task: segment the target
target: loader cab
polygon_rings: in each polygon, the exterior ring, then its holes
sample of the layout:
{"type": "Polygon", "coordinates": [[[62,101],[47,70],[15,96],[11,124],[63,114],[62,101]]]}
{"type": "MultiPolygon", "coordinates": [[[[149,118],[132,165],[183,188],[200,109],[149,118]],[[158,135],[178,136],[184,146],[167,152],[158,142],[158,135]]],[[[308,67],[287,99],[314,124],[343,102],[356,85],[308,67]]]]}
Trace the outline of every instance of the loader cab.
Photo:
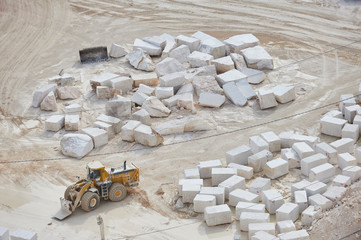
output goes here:
{"type": "Polygon", "coordinates": [[[88,179],[92,180],[95,182],[99,182],[104,181],[104,173],[105,169],[104,165],[97,161],[92,161],[94,162],[90,162],[87,166],[87,175],[88,179]]]}

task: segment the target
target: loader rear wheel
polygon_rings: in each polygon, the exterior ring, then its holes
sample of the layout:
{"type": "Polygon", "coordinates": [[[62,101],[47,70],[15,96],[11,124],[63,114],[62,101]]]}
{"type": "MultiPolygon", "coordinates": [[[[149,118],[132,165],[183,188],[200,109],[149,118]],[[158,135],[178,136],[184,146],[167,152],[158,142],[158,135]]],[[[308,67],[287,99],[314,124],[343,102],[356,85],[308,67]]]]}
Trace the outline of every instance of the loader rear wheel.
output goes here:
{"type": "Polygon", "coordinates": [[[70,192],[73,186],[74,185],[70,185],[70,187],[69,185],[64,193],[64,199],[68,200],[72,200],[70,198],[70,192]]]}
{"type": "Polygon", "coordinates": [[[126,196],[127,195],[127,191],[124,185],[123,185],[119,183],[113,183],[110,188],[109,195],[109,199],[112,201],[119,201],[123,200],[126,196]]]}
{"type": "Polygon", "coordinates": [[[88,212],[93,210],[97,208],[98,207],[100,202],[100,198],[99,198],[98,194],[91,192],[87,192],[82,196],[81,201],[81,207],[83,210],[88,212]]]}

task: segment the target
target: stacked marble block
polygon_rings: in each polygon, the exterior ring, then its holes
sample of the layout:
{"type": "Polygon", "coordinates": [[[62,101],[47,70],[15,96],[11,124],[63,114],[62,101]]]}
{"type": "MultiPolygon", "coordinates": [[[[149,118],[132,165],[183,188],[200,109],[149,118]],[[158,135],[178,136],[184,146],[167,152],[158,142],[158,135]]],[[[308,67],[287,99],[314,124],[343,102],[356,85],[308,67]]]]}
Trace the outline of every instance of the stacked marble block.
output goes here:
{"type": "Polygon", "coordinates": [[[62,129],[63,127],[67,131],[77,131],[79,128],[80,121],[82,109],[80,105],[75,103],[76,104],[72,104],[65,107],[65,115],[53,115],[46,119],[45,122],[45,130],[48,131],[56,132],[62,129]]]}

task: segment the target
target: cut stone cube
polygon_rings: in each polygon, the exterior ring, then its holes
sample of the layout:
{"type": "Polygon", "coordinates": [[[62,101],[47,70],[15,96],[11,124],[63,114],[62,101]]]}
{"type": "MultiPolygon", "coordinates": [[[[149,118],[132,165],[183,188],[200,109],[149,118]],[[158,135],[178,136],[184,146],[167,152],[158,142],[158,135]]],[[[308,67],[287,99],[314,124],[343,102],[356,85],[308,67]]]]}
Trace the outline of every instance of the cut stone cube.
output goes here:
{"type": "Polygon", "coordinates": [[[291,231],[295,231],[296,229],[294,222],[291,220],[286,220],[282,221],[277,221],[277,224],[276,225],[278,234],[283,233],[289,232],[291,231]]]}
{"type": "Polygon", "coordinates": [[[345,118],[349,123],[353,123],[354,117],[356,116],[358,108],[359,109],[361,109],[361,107],[358,105],[350,105],[352,106],[348,106],[344,108],[344,112],[345,118]]]}
{"type": "Polygon", "coordinates": [[[133,79],[130,79],[132,78],[125,76],[121,76],[123,77],[118,77],[110,80],[112,88],[115,89],[119,89],[123,92],[121,93],[127,93],[127,92],[132,90],[133,83],[133,79]]]}
{"type": "Polygon", "coordinates": [[[354,151],[354,143],[353,139],[349,138],[342,138],[340,139],[335,141],[331,143],[330,142],[330,146],[337,150],[338,154],[344,153],[347,152],[352,154],[354,151]]]}
{"type": "Polygon", "coordinates": [[[315,149],[316,153],[320,153],[326,155],[328,159],[328,162],[332,164],[337,164],[337,153],[336,149],[335,149],[328,144],[324,142],[317,144],[315,149]]]}
{"type": "Polygon", "coordinates": [[[17,231],[11,233],[10,235],[10,239],[13,240],[38,240],[37,233],[25,230],[19,229],[15,230],[17,231]]]}
{"type": "Polygon", "coordinates": [[[225,204],[222,205],[206,207],[204,211],[204,218],[207,224],[207,226],[214,226],[222,224],[231,223],[232,221],[232,214],[230,208],[225,204]]]}
{"type": "Polygon", "coordinates": [[[186,169],[184,170],[184,174],[186,179],[198,179],[200,178],[199,169],[197,168],[193,168],[191,169],[186,169]]]}
{"type": "Polygon", "coordinates": [[[0,240],[9,240],[9,232],[8,228],[0,226],[0,240]]]}
{"type": "Polygon", "coordinates": [[[260,136],[268,143],[269,147],[269,151],[273,153],[273,152],[277,152],[281,151],[281,140],[279,136],[274,133],[275,132],[269,131],[271,132],[266,132],[261,134],[260,136]]]}
{"type": "Polygon", "coordinates": [[[153,96],[149,96],[144,102],[142,106],[149,114],[152,117],[168,117],[171,112],[171,110],[166,107],[159,99],[153,96]]]}
{"type": "Polygon", "coordinates": [[[182,191],[183,185],[187,184],[190,185],[198,185],[202,187],[203,185],[203,179],[179,179],[178,186],[178,192],[179,196],[182,196],[182,191]]]}
{"type": "Polygon", "coordinates": [[[247,76],[238,70],[234,69],[232,70],[230,70],[224,73],[220,74],[216,76],[216,79],[219,85],[222,86],[227,83],[232,82],[236,82],[242,80],[248,81],[247,80],[247,76]]]}
{"type": "Polygon", "coordinates": [[[269,152],[269,144],[259,136],[251,136],[249,139],[249,145],[253,154],[255,154],[263,150],[268,150],[269,152]]]}
{"type": "Polygon", "coordinates": [[[213,168],[211,169],[212,181],[212,186],[217,186],[222,182],[232,176],[237,175],[237,170],[232,168],[213,168]]]}
{"type": "Polygon", "coordinates": [[[294,199],[294,192],[297,191],[306,190],[304,189],[312,183],[305,179],[304,179],[300,181],[292,185],[291,186],[291,190],[292,196],[294,199]]]}
{"type": "Polygon", "coordinates": [[[214,37],[199,31],[194,34],[191,36],[200,40],[201,42],[200,41],[199,51],[210,54],[211,55],[215,57],[213,58],[217,58],[224,57],[226,54],[226,48],[225,44],[220,41],[216,38],[214,37]]]}
{"type": "Polygon", "coordinates": [[[359,126],[359,134],[361,134],[361,115],[356,115],[353,121],[353,125],[354,124],[359,126]]]}
{"type": "Polygon", "coordinates": [[[354,140],[355,143],[358,140],[359,136],[359,126],[354,124],[345,124],[345,125],[342,130],[342,138],[350,138],[354,140]]]}
{"type": "Polygon", "coordinates": [[[294,192],[295,204],[297,204],[299,208],[299,213],[301,213],[308,207],[308,203],[307,194],[305,190],[300,190],[302,191],[296,191],[294,192]]]}
{"type": "Polygon", "coordinates": [[[114,133],[112,125],[108,124],[104,122],[99,121],[95,121],[97,122],[94,122],[94,127],[102,129],[106,131],[108,135],[108,139],[112,137],[114,137],[114,133]]]}
{"type": "Polygon", "coordinates": [[[278,235],[280,240],[309,240],[309,235],[307,231],[303,229],[301,230],[288,232],[280,235],[278,235]]]}
{"type": "MultiPolygon", "coordinates": [[[[262,71],[245,67],[241,68],[240,68],[236,65],[240,63],[235,63],[238,70],[242,70],[240,71],[247,76],[247,81],[251,84],[259,84],[265,80],[266,78],[266,74],[262,71]]],[[[245,61],[244,60],[243,56],[239,55],[242,57],[243,61],[245,61]]],[[[231,53],[231,57],[232,59],[232,55],[231,53]]],[[[244,65],[246,65],[245,62],[244,65]]]]}
{"type": "Polygon", "coordinates": [[[205,208],[211,206],[216,206],[216,197],[211,195],[209,195],[197,194],[194,199],[193,202],[193,207],[195,212],[199,213],[203,213],[205,208]]]}
{"type": "Polygon", "coordinates": [[[332,201],[339,201],[343,197],[346,192],[347,188],[343,187],[333,186],[331,186],[327,191],[322,194],[325,197],[331,200],[332,201]]]}
{"type": "Polygon", "coordinates": [[[342,175],[337,175],[333,180],[332,182],[333,186],[347,187],[351,185],[351,177],[342,175]]]}
{"type": "Polygon", "coordinates": [[[77,131],[79,128],[79,115],[65,115],[65,130],[68,131],[77,131]]]}
{"type": "Polygon", "coordinates": [[[246,189],[245,178],[235,175],[234,175],[220,183],[218,186],[224,188],[225,190],[225,199],[229,200],[229,193],[236,189],[246,189]]]}
{"type": "Polygon", "coordinates": [[[248,191],[240,189],[236,189],[229,193],[229,205],[232,206],[236,206],[240,201],[247,202],[259,203],[260,200],[260,196],[257,194],[252,193],[248,191]]]}
{"type": "Polygon", "coordinates": [[[193,203],[193,201],[196,195],[200,192],[201,188],[201,186],[199,185],[187,184],[183,184],[182,189],[182,202],[185,203],[193,203]]]}
{"type": "Polygon", "coordinates": [[[253,168],[251,167],[246,166],[234,163],[229,163],[228,166],[228,168],[233,168],[237,170],[237,175],[245,178],[246,179],[251,179],[253,176],[253,168]]]}
{"type": "Polygon", "coordinates": [[[296,95],[294,86],[283,86],[281,85],[274,87],[272,91],[277,101],[277,102],[282,103],[282,104],[287,103],[296,99],[296,95]]]}
{"type": "Polygon", "coordinates": [[[230,52],[234,53],[238,53],[239,52],[243,49],[256,46],[259,44],[259,40],[252,34],[243,34],[239,35],[236,35],[224,40],[224,43],[230,48],[230,52]]]}
{"type": "Polygon", "coordinates": [[[297,142],[292,145],[292,149],[296,152],[301,160],[301,166],[302,164],[302,159],[308,157],[312,155],[314,155],[315,151],[307,144],[304,142],[297,142]]]}
{"type": "Polygon", "coordinates": [[[155,69],[155,65],[153,62],[153,61],[147,52],[140,48],[136,48],[138,49],[134,49],[124,57],[128,60],[128,61],[130,65],[134,67],[135,69],[142,70],[149,72],[153,72],[155,69]]]}
{"type": "Polygon", "coordinates": [[[343,126],[347,123],[347,120],[337,118],[333,117],[325,116],[320,120],[321,126],[321,133],[328,135],[337,137],[341,137],[342,135],[342,130],[343,126]]]}
{"type": "Polygon", "coordinates": [[[284,160],[288,161],[289,165],[289,169],[298,168],[300,168],[301,165],[300,164],[301,161],[298,155],[294,150],[290,148],[286,148],[281,150],[281,156],[284,160]]]}
{"type": "Polygon", "coordinates": [[[320,193],[318,194],[323,194],[327,189],[327,185],[324,183],[317,181],[313,181],[315,182],[311,182],[311,184],[305,187],[306,192],[308,197],[320,193]]]}
{"type": "Polygon", "coordinates": [[[263,231],[273,235],[275,235],[275,223],[250,223],[249,226],[249,239],[251,239],[251,238],[256,232],[263,231]]]}
{"type": "Polygon", "coordinates": [[[157,87],[155,90],[155,95],[158,99],[162,99],[172,97],[174,94],[174,88],[172,87],[157,87]]]}
{"type": "Polygon", "coordinates": [[[187,59],[193,69],[194,68],[210,65],[212,60],[215,58],[212,55],[205,53],[197,51],[193,51],[190,55],[187,56],[187,59]]]}
{"type": "Polygon", "coordinates": [[[55,92],[57,88],[57,84],[49,84],[39,89],[34,92],[32,106],[35,107],[39,107],[44,98],[52,91],[55,93],[55,92]]]}
{"type": "Polygon", "coordinates": [[[133,83],[135,87],[137,87],[141,84],[144,84],[150,86],[154,86],[158,85],[158,77],[156,73],[154,72],[150,72],[152,73],[132,74],[131,75],[132,80],[133,78],[133,83]]]}
{"type": "Polygon", "coordinates": [[[216,203],[217,205],[224,204],[225,200],[225,189],[221,187],[202,187],[200,193],[200,194],[207,195],[211,195],[216,197],[216,203]]]}
{"type": "Polygon", "coordinates": [[[335,169],[332,165],[328,163],[324,163],[311,169],[309,173],[309,181],[315,181],[317,180],[322,182],[327,183],[330,181],[331,181],[335,174],[335,169]]]}
{"type": "Polygon", "coordinates": [[[63,128],[65,123],[65,117],[62,115],[52,115],[54,116],[50,116],[47,120],[46,118],[45,125],[45,130],[48,131],[52,131],[56,132],[63,128]]]}
{"type": "Polygon", "coordinates": [[[177,89],[184,84],[185,80],[185,77],[184,72],[173,72],[175,73],[170,73],[163,76],[159,78],[160,83],[160,87],[174,87],[177,89]]]}
{"type": "Polygon", "coordinates": [[[153,36],[149,37],[146,37],[142,39],[144,41],[151,44],[161,48],[162,50],[164,49],[166,45],[166,41],[163,37],[157,36],[153,36]]]}
{"type": "Polygon", "coordinates": [[[169,57],[164,59],[156,65],[156,73],[160,76],[161,76],[173,73],[185,71],[185,68],[180,62],[173,58],[172,58],[169,57]]]}
{"type": "Polygon", "coordinates": [[[177,105],[180,109],[181,108],[187,109],[192,111],[194,109],[193,94],[191,93],[184,93],[186,94],[176,95],[178,99],[177,100],[177,105]]]}
{"type": "Polygon", "coordinates": [[[292,145],[297,142],[304,142],[309,145],[312,149],[315,149],[316,144],[319,142],[319,138],[317,137],[304,135],[298,134],[292,134],[291,137],[291,141],[292,145]]]}
{"type": "Polygon", "coordinates": [[[353,94],[345,94],[340,96],[340,102],[339,106],[340,110],[344,115],[345,113],[345,107],[351,106],[356,104],[355,98],[354,98],[353,94]]]}
{"type": "Polygon", "coordinates": [[[254,46],[256,47],[251,47],[241,50],[241,53],[244,57],[248,67],[260,70],[271,70],[274,68],[273,64],[273,60],[271,56],[269,54],[263,47],[259,46],[254,46]]]}
{"type": "Polygon", "coordinates": [[[239,106],[243,106],[247,104],[247,99],[242,93],[239,88],[238,88],[234,82],[230,82],[223,85],[223,87],[224,93],[230,101],[234,104],[239,106]]]}
{"type": "Polygon", "coordinates": [[[144,105],[143,104],[149,96],[146,94],[138,90],[139,91],[137,91],[132,95],[131,100],[131,101],[140,106],[144,105]]]}
{"type": "Polygon", "coordinates": [[[64,107],[65,113],[69,115],[77,115],[81,116],[82,109],[81,105],[80,105],[76,103],[74,104],[72,104],[64,107]]]}
{"type": "Polygon", "coordinates": [[[227,57],[218,58],[214,60],[213,60],[210,62],[216,66],[217,73],[223,73],[233,69],[235,69],[233,60],[232,59],[230,56],[225,56],[227,57]]]}
{"type": "Polygon", "coordinates": [[[317,194],[310,196],[308,199],[310,205],[313,206],[317,206],[321,207],[322,210],[327,210],[331,208],[332,208],[333,204],[332,201],[320,194],[317,194]]]}
{"type": "Polygon", "coordinates": [[[117,44],[113,43],[110,48],[109,55],[110,57],[115,58],[119,58],[124,56],[127,55],[127,52],[125,48],[117,44]]]}
{"type": "Polygon", "coordinates": [[[186,45],[182,45],[170,51],[169,56],[169,57],[173,58],[177,60],[181,63],[183,63],[187,61],[188,54],[189,56],[190,54],[190,50],[188,46],[186,45]]]}
{"type": "Polygon", "coordinates": [[[268,161],[272,160],[272,158],[273,156],[271,152],[266,150],[263,150],[249,157],[248,158],[248,165],[253,168],[255,173],[262,171],[267,162],[268,161]]]}
{"type": "Polygon", "coordinates": [[[106,123],[111,125],[114,133],[116,134],[120,132],[121,130],[122,124],[120,119],[110,116],[104,115],[106,114],[102,114],[98,116],[96,120],[99,121],[106,123]]]}
{"type": "Polygon", "coordinates": [[[162,48],[158,46],[154,45],[150,43],[137,38],[134,42],[133,45],[133,50],[137,49],[139,48],[143,50],[151,56],[160,56],[162,52],[162,48]]]}
{"type": "Polygon", "coordinates": [[[219,94],[211,93],[203,92],[205,93],[201,93],[199,97],[199,105],[206,107],[209,107],[218,108],[224,104],[225,100],[225,96],[219,94]]]}
{"type": "Polygon", "coordinates": [[[241,212],[254,212],[265,213],[265,206],[266,205],[257,203],[249,202],[244,202],[240,201],[236,206],[236,220],[239,220],[241,212]]]}
{"type": "Polygon", "coordinates": [[[276,100],[275,96],[272,90],[264,90],[260,89],[258,92],[258,97],[261,110],[262,109],[266,109],[278,106],[278,104],[276,100]]]}
{"type": "Polygon", "coordinates": [[[332,110],[323,115],[326,116],[332,117],[336,118],[343,119],[343,115],[341,111],[337,110],[332,110]]]}
{"type": "Polygon", "coordinates": [[[271,180],[267,178],[264,178],[258,177],[249,185],[248,190],[248,191],[253,193],[256,194],[260,195],[261,198],[261,194],[264,190],[268,190],[271,189],[271,180]]]}
{"type": "Polygon", "coordinates": [[[338,155],[338,166],[342,169],[344,169],[346,167],[353,166],[357,166],[357,163],[356,158],[349,153],[347,152],[339,154],[338,155]]]}
{"type": "Polygon", "coordinates": [[[141,122],[133,120],[130,120],[122,127],[121,132],[121,137],[123,141],[127,141],[131,142],[135,141],[134,132],[134,131],[137,127],[141,125],[141,122]]]}
{"type": "Polygon", "coordinates": [[[112,85],[111,80],[116,78],[120,77],[119,75],[111,73],[106,72],[98,75],[96,75],[90,80],[90,84],[94,90],[97,86],[105,86],[112,87],[112,85]]]}
{"type": "Polygon", "coordinates": [[[279,136],[281,140],[281,148],[291,148],[294,142],[293,143],[292,138],[294,134],[294,132],[292,131],[284,131],[286,132],[281,132],[279,135],[279,136]]]}
{"type": "Polygon", "coordinates": [[[356,181],[360,178],[361,178],[361,167],[357,166],[351,166],[347,167],[342,170],[342,174],[346,176],[348,176],[352,179],[351,180],[352,183],[356,181]]]}
{"type": "Polygon", "coordinates": [[[294,222],[298,219],[299,215],[299,208],[297,204],[291,203],[284,203],[281,207],[276,210],[276,220],[279,221],[287,220],[291,220],[294,222]]]}
{"type": "Polygon", "coordinates": [[[279,240],[279,238],[274,235],[268,233],[263,231],[259,231],[255,233],[250,239],[251,240],[279,240]]]}
{"type": "Polygon", "coordinates": [[[254,223],[268,223],[269,221],[269,215],[268,213],[250,212],[242,212],[240,215],[240,230],[243,231],[248,231],[249,229],[249,224],[254,223]]]}
{"type": "Polygon", "coordinates": [[[194,86],[196,94],[199,96],[201,93],[205,92],[209,92],[213,93],[222,94],[223,92],[222,88],[219,85],[214,76],[196,76],[193,78],[192,85],[194,86]]]}
{"type": "Polygon", "coordinates": [[[234,163],[243,165],[247,165],[248,163],[248,157],[252,155],[252,152],[250,147],[246,145],[241,145],[241,146],[230,150],[227,152],[226,153],[226,160],[227,164],[234,163]]]}
{"type": "Polygon", "coordinates": [[[265,175],[272,179],[274,179],[282,176],[288,174],[289,170],[288,161],[284,160],[281,158],[277,158],[277,159],[267,162],[265,166],[264,171],[265,175]]]}
{"type": "Polygon", "coordinates": [[[212,169],[215,168],[222,168],[222,164],[220,160],[208,160],[210,161],[205,161],[199,162],[197,166],[199,170],[200,176],[200,178],[204,179],[213,177],[212,176],[212,169]]]}
{"type": "Polygon", "coordinates": [[[135,141],[140,144],[151,147],[157,146],[163,143],[164,139],[162,136],[150,127],[147,125],[142,124],[135,128],[134,133],[135,141]]]}
{"type": "Polygon", "coordinates": [[[154,90],[154,88],[143,84],[140,84],[138,90],[139,91],[149,96],[153,94],[154,90]]]}
{"type": "Polygon", "coordinates": [[[138,121],[140,121],[142,124],[149,125],[151,124],[151,118],[149,114],[145,109],[142,109],[137,111],[132,114],[132,119],[138,121]]]}
{"type": "Polygon", "coordinates": [[[236,86],[239,88],[242,93],[248,100],[256,98],[257,96],[256,92],[254,91],[252,87],[248,82],[246,79],[242,79],[236,82],[236,86]]]}
{"type": "Polygon", "coordinates": [[[105,145],[108,143],[108,136],[107,131],[97,128],[85,128],[80,131],[80,132],[85,134],[91,137],[93,141],[94,147],[95,148],[105,145]]]}
{"type": "Polygon", "coordinates": [[[313,206],[309,206],[306,210],[303,211],[301,215],[301,219],[302,225],[309,226],[313,223],[312,222],[321,216],[321,208],[313,206]]]}
{"type": "Polygon", "coordinates": [[[266,190],[262,192],[262,200],[266,207],[267,211],[271,214],[275,214],[277,209],[284,204],[285,201],[284,200],[281,194],[275,189],[269,189],[271,190],[266,190]]]}
{"type": "Polygon", "coordinates": [[[129,119],[131,115],[131,100],[127,98],[121,96],[117,96],[112,99],[106,102],[106,109],[107,115],[109,115],[122,119],[129,119]]]}
{"type": "Polygon", "coordinates": [[[309,176],[311,169],[325,163],[327,163],[327,157],[321,153],[318,153],[311,156],[305,158],[301,160],[301,171],[303,175],[308,176],[309,176]]]}
{"type": "Polygon", "coordinates": [[[191,52],[197,50],[200,44],[200,40],[196,38],[186,36],[182,35],[180,35],[176,37],[176,42],[178,46],[184,45],[188,46],[191,52]]]}

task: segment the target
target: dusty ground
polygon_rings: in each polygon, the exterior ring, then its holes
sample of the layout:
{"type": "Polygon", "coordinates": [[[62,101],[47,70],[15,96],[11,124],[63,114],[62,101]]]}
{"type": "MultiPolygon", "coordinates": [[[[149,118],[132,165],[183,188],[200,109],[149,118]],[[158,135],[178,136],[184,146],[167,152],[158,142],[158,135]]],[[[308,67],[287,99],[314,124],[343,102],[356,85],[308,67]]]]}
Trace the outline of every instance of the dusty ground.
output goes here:
{"type": "MultiPolygon", "coordinates": [[[[106,227],[106,236],[110,239],[136,238],[141,239],[183,239],[187,237],[202,239],[229,239],[239,231],[237,223],[207,229],[200,216],[190,215],[173,211],[171,204],[176,192],[175,185],[183,175],[183,169],[194,167],[199,160],[224,159],[226,151],[241,144],[247,144],[248,137],[269,130],[275,131],[294,130],[304,134],[319,135],[318,121],[323,113],[335,108],[336,104],[305,114],[241,131],[175,145],[166,145],[174,142],[222,133],[274,120],[336,102],[341,94],[348,93],[356,94],[361,77],[361,45],[360,41],[361,19],[361,9],[359,1],[265,1],[166,1],[136,1],[98,0],[76,1],[26,1],[0,0],[0,51],[2,58],[0,62],[0,131],[0,197],[0,225],[13,229],[22,228],[38,232],[40,239],[72,239],[75,235],[79,239],[99,239],[96,215],[102,214],[106,227]],[[295,83],[298,94],[296,101],[267,111],[260,111],[255,101],[243,108],[237,108],[228,103],[219,110],[200,109],[198,114],[217,121],[217,129],[213,131],[167,137],[163,147],[116,154],[111,153],[124,151],[130,147],[115,137],[107,146],[93,151],[90,156],[82,160],[66,159],[59,151],[59,134],[50,135],[43,131],[42,120],[46,113],[30,107],[33,91],[47,82],[47,78],[57,74],[62,69],[75,74],[87,92],[87,75],[103,70],[126,71],[119,59],[119,69],[116,61],[98,65],[94,64],[83,66],[78,63],[78,50],[89,46],[132,43],[135,38],[160,34],[165,32],[173,35],[194,33],[198,29],[221,39],[240,33],[254,33],[274,58],[276,70],[268,74],[268,79],[259,87],[281,83],[295,83]],[[64,222],[53,221],[50,216],[59,209],[58,199],[63,193],[67,184],[84,174],[86,163],[94,159],[103,161],[108,166],[121,165],[124,160],[130,160],[141,167],[141,187],[133,190],[128,198],[120,204],[108,202],[102,204],[96,211],[84,214],[80,209],[64,222]],[[17,160],[49,159],[46,161],[35,161],[16,163],[17,160]]],[[[298,174],[294,172],[283,179],[274,181],[273,186],[281,189],[284,196],[289,196],[287,186],[299,179],[298,174]]],[[[87,111],[83,117],[82,126],[90,125],[92,121],[103,110],[93,110],[93,104],[83,98],[87,111]]],[[[356,229],[345,227],[337,233],[339,238],[347,235],[356,229]]],[[[318,222],[316,228],[328,229],[327,219],[326,223],[318,222]]],[[[175,110],[177,114],[186,116],[189,112],[175,110]]],[[[321,140],[330,142],[334,139],[320,136],[321,140]]],[[[143,148],[136,145],[131,149],[143,148]]]]}

